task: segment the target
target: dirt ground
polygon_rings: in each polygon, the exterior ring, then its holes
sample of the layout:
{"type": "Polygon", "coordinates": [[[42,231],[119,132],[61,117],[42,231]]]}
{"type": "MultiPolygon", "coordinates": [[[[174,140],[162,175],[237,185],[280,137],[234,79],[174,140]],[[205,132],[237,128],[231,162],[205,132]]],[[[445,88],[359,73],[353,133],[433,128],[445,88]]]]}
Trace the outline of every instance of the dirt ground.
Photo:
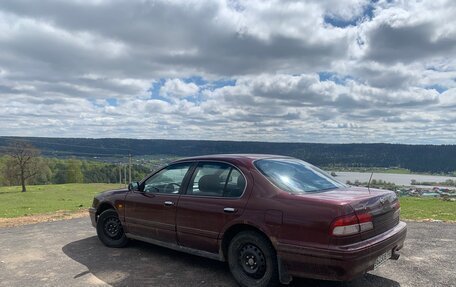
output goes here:
{"type": "MultiPolygon", "coordinates": [[[[170,250],[134,240],[128,247],[121,249],[107,248],[100,243],[86,213],[83,217],[14,227],[0,228],[0,286],[135,286],[236,286],[226,264],[211,260],[170,250]]],[[[401,257],[398,261],[389,261],[376,270],[352,282],[333,282],[295,278],[290,286],[320,286],[331,287],[335,286],[358,287],[456,287],[456,273],[453,268],[456,264],[456,224],[437,222],[408,222],[408,236],[401,257]]]]}
{"type": "Polygon", "coordinates": [[[75,211],[71,212],[65,211],[59,211],[48,214],[44,214],[25,216],[13,218],[0,218],[0,227],[11,227],[25,225],[46,222],[55,221],[67,219],[86,217],[88,214],[88,210],[84,209],[84,210],[75,211]]]}

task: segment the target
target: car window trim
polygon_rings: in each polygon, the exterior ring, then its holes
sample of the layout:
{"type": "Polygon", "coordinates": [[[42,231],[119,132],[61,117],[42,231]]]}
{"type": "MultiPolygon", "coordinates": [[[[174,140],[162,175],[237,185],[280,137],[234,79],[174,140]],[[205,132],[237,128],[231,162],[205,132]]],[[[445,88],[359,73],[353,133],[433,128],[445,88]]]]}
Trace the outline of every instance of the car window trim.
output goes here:
{"type": "Polygon", "coordinates": [[[222,197],[225,197],[227,184],[233,170],[233,169],[232,165],[229,171],[226,179],[225,182],[222,193],[222,197]]]}

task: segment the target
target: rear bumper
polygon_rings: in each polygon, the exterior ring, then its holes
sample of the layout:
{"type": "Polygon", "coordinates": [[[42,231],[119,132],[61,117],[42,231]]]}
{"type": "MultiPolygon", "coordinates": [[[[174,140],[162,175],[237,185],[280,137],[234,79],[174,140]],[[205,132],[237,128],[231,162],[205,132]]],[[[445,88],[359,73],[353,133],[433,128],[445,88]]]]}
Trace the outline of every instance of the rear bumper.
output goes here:
{"type": "Polygon", "coordinates": [[[89,213],[91,221],[93,227],[96,227],[96,222],[97,224],[96,219],[97,219],[96,216],[96,209],[92,207],[90,208],[89,209],[89,213]]]}
{"type": "Polygon", "coordinates": [[[293,276],[304,277],[328,280],[349,281],[361,275],[374,268],[374,263],[378,257],[388,251],[392,251],[397,255],[396,251],[402,248],[406,235],[407,230],[405,222],[400,222],[394,228],[376,236],[363,241],[348,245],[340,246],[334,246],[324,250],[304,247],[300,246],[278,243],[277,248],[278,254],[287,268],[289,274],[293,276]]]}

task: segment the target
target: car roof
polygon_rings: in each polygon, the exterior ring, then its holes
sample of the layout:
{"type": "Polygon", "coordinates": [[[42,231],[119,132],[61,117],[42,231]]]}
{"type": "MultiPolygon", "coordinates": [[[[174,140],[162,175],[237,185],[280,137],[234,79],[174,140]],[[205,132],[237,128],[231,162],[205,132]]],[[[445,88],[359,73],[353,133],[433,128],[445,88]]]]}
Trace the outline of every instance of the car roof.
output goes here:
{"type": "Polygon", "coordinates": [[[210,155],[205,155],[182,158],[174,162],[187,161],[209,160],[226,161],[230,161],[228,162],[237,161],[244,162],[244,163],[248,162],[252,162],[256,160],[262,159],[275,158],[292,158],[288,156],[279,155],[265,154],[214,154],[210,155]]]}

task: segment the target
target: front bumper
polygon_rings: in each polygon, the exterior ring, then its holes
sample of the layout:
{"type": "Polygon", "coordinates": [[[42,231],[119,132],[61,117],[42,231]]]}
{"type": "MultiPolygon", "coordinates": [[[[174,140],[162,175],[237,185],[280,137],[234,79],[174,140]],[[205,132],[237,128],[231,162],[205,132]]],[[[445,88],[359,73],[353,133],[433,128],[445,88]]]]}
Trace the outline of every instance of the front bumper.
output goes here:
{"type": "Polygon", "coordinates": [[[89,208],[89,213],[93,228],[94,227],[96,227],[97,222],[96,211],[98,211],[94,208],[93,207],[89,208]]]}
{"type": "Polygon", "coordinates": [[[397,259],[397,251],[402,248],[406,235],[407,230],[405,222],[400,222],[395,227],[381,234],[363,241],[348,245],[342,246],[332,246],[325,250],[293,245],[278,243],[277,247],[278,251],[278,255],[283,261],[290,275],[295,276],[327,280],[348,281],[353,279],[361,275],[374,268],[374,263],[379,256],[388,251],[392,251],[393,259],[397,259]]]}

